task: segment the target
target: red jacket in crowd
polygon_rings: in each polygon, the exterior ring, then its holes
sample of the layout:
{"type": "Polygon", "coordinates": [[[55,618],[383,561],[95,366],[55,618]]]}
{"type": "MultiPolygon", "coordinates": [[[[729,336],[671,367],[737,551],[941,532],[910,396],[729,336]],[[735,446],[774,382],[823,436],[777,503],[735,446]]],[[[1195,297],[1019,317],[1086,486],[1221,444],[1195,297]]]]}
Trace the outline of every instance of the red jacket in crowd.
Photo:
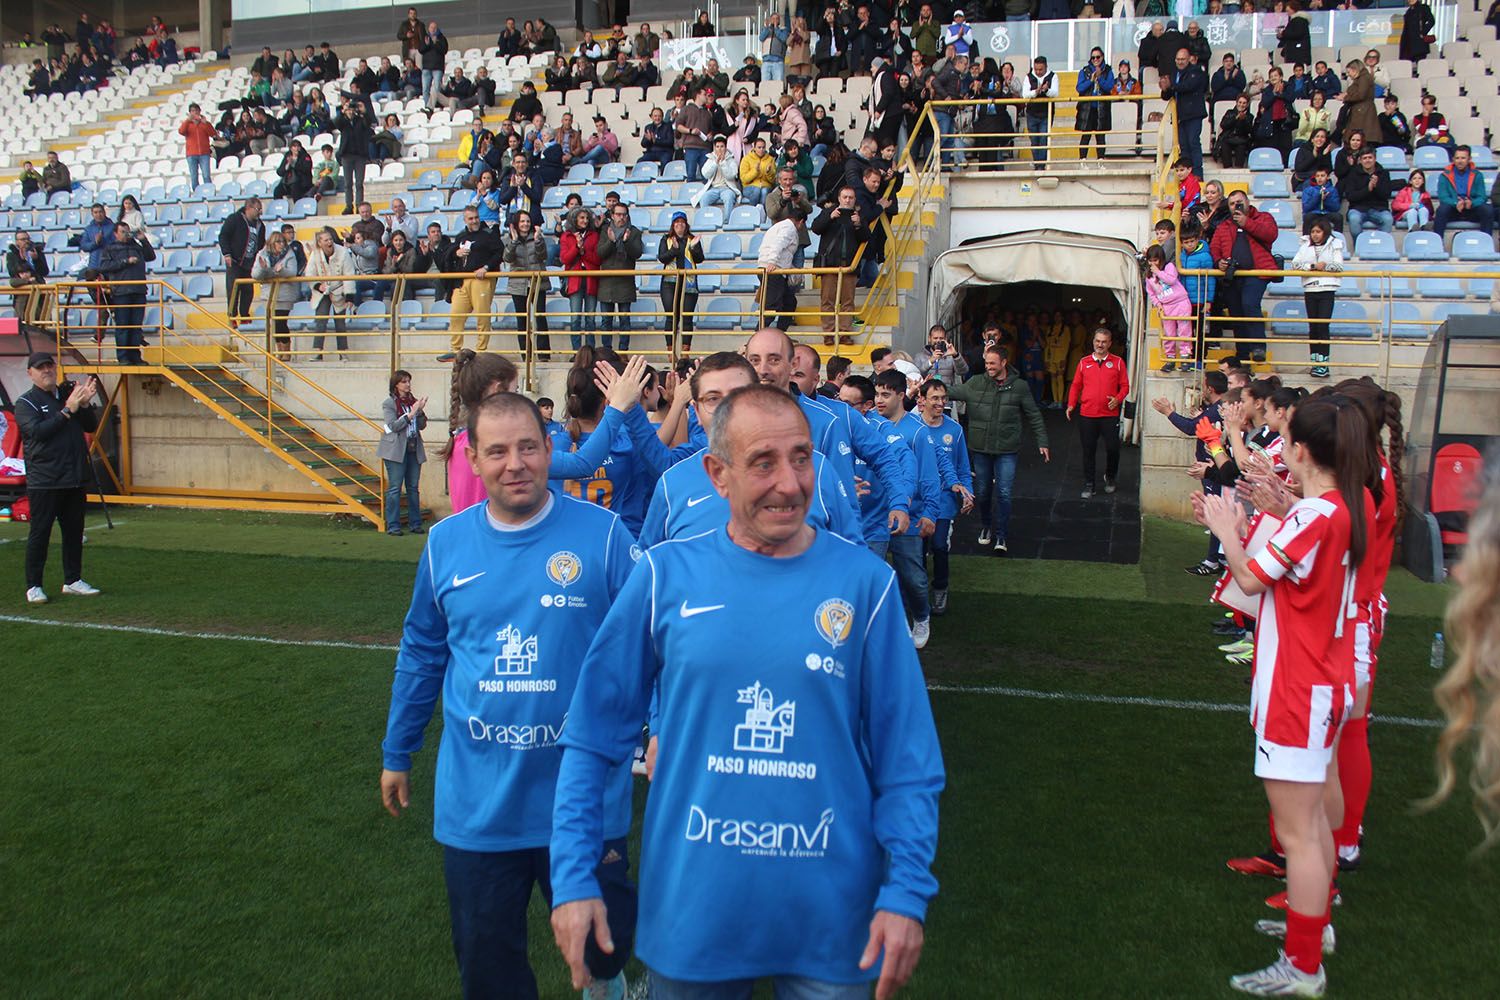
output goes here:
{"type": "MultiPolygon", "coordinates": [[[[1276,265],[1270,248],[1279,234],[1278,224],[1273,216],[1258,211],[1252,206],[1247,206],[1243,229],[1247,235],[1254,263],[1253,270],[1274,270],[1276,265]]],[[[1232,259],[1235,240],[1240,230],[1231,216],[1223,221],[1215,230],[1210,245],[1210,251],[1215,268],[1221,261],[1232,259]]]]}
{"type": "Polygon", "coordinates": [[[199,121],[187,120],[179,126],[179,134],[185,138],[186,156],[208,155],[211,149],[210,142],[215,134],[215,127],[206,120],[199,121]]]}
{"type": "Polygon", "coordinates": [[[1102,361],[1091,353],[1079,361],[1069,393],[1068,406],[1072,408],[1079,407],[1082,417],[1116,417],[1120,415],[1122,404],[1130,388],[1124,359],[1108,353],[1102,361]],[[1114,406],[1108,405],[1112,398],[1114,406]]]}
{"type": "MultiPolygon", "coordinates": [[[[576,231],[565,232],[558,238],[561,264],[565,270],[598,270],[600,266],[597,247],[598,241],[598,231],[590,228],[585,233],[582,241],[578,240],[576,231]]],[[[594,277],[584,278],[573,276],[566,279],[565,294],[571,295],[581,292],[590,296],[598,295],[598,279],[594,277]]]]}

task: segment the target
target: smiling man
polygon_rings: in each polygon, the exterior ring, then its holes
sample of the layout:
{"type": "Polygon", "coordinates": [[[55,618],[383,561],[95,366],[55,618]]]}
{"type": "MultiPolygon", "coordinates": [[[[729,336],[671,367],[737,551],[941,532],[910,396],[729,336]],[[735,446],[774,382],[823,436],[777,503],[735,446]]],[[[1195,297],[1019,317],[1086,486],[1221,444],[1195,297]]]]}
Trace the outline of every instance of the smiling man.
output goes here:
{"type": "Polygon", "coordinates": [[[808,420],[786,391],[749,385],[725,396],[712,416],[707,472],[730,512],[727,527],[649,549],[617,600],[588,653],[569,715],[555,809],[553,842],[554,932],[579,988],[587,982],[586,946],[609,943],[609,903],[597,878],[610,776],[630,759],[653,686],[659,685],[662,751],[645,811],[639,953],[650,970],[652,998],[750,997],[756,979],[774,978],[777,995],[848,1000],[892,993],[909,979],[920,955],[926,906],[937,889],[931,873],[943,768],[920,667],[908,636],[892,571],[857,543],[808,526],[804,515],[814,489],[814,452],[808,420]]]}
{"type": "MultiPolygon", "coordinates": [[[[443,726],[434,787],[434,837],[443,845],[453,942],[465,998],[500,996],[534,1000],[538,992],[527,956],[526,912],[534,883],[550,901],[548,846],[561,735],[584,655],[631,570],[639,550],[616,514],[547,486],[552,447],[539,410],[527,399],[509,392],[489,396],[469,415],[467,456],[489,499],[435,524],[422,555],[397,659],[380,782],[382,802],[395,817],[410,805],[410,759],[420,748],[437,699],[443,697],[443,726]]],[[[617,944],[610,954],[590,950],[587,967],[605,989],[598,996],[621,997],[635,916],[635,893],[627,878],[625,838],[631,822],[629,762],[600,774],[600,839],[592,872],[610,907],[610,930],[617,944]]]]}

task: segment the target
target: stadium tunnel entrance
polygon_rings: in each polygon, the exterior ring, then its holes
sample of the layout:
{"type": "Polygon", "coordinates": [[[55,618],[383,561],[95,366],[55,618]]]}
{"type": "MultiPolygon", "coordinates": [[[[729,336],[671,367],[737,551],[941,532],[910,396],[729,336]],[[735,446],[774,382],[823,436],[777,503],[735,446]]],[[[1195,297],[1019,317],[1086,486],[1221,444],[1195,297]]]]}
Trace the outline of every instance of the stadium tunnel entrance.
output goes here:
{"type": "MultiPolygon", "coordinates": [[[[1141,538],[1140,501],[1140,450],[1136,445],[1135,401],[1140,398],[1142,367],[1147,361],[1145,297],[1135,247],[1126,240],[1058,230],[1037,230],[974,240],[939,255],[932,267],[929,294],[932,321],[976,337],[986,321],[1010,311],[1018,317],[1034,306],[1041,313],[1077,313],[1091,339],[1093,327],[1101,320],[1115,332],[1115,351],[1126,360],[1132,388],[1123,410],[1120,465],[1115,494],[1102,493],[1105,456],[1102,444],[1096,457],[1099,494],[1083,499],[1084,471],[1078,421],[1068,421],[1062,409],[1043,409],[1052,461],[1043,462],[1027,429],[1014,483],[1008,545],[1012,557],[1131,563],[1139,561],[1141,538]]],[[[960,520],[952,540],[953,552],[977,554],[978,518],[960,520]]],[[[1051,386],[1047,380],[1042,399],[1050,400],[1051,386]]],[[[1024,346],[1020,363],[1025,370],[1024,346]]]]}

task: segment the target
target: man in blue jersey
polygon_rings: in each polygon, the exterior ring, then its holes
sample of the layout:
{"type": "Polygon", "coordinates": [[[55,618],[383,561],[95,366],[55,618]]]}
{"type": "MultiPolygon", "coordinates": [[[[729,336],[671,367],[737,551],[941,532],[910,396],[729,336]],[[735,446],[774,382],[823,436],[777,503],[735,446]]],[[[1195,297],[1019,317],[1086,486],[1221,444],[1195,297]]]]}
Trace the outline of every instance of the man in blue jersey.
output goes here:
{"type": "Polygon", "coordinates": [[[926,542],[933,561],[932,584],[932,611],[934,615],[946,614],[950,574],[949,555],[953,523],[958,515],[970,512],[974,506],[972,473],[964,432],[960,423],[945,413],[948,400],[947,383],[933,377],[920,386],[918,408],[912,412],[921,422],[920,430],[939,453],[945,457],[953,472],[954,481],[945,485],[942,504],[942,516],[938,519],[935,532],[926,542]]]}
{"type": "Polygon", "coordinates": [[[954,479],[950,466],[918,431],[919,418],[912,418],[904,406],[907,375],[893,367],[875,375],[875,410],[881,419],[874,425],[888,442],[906,445],[915,459],[917,491],[911,499],[913,522],[907,532],[891,535],[888,545],[889,556],[896,572],[907,614],[912,619],[911,634],[916,649],[924,649],[930,637],[930,606],[924,554],[924,541],[933,535],[942,510],[942,485],[945,479],[954,479]]]}
{"type": "MultiPolygon", "coordinates": [[[[708,449],[703,448],[667,469],[657,481],[640,537],[641,547],[648,547],[666,539],[686,537],[724,525],[729,519],[728,503],[714,490],[703,461],[708,449]]],[[[745,357],[731,352],[720,352],[703,358],[688,382],[693,410],[701,427],[709,425],[719,402],[733,390],[757,383],[756,374],[745,357]]],[[[830,530],[852,539],[858,539],[861,527],[848,502],[844,484],[830,468],[824,456],[815,452],[814,461],[815,489],[807,510],[807,521],[816,528],[830,530]]]]}
{"type": "MultiPolygon", "coordinates": [[[[486,397],[469,415],[467,458],[483,482],[489,500],[435,524],[422,554],[396,664],[380,785],[383,804],[396,817],[410,804],[410,766],[441,694],[444,721],[434,784],[434,837],[442,844],[454,948],[465,998],[536,1000],[537,988],[527,957],[526,911],[534,883],[550,901],[549,860],[553,793],[562,753],[559,742],[585,653],[640,553],[617,515],[547,487],[551,449],[541,414],[529,400],[509,392],[486,397]]],[[[595,980],[590,996],[620,998],[633,933],[636,892],[627,877],[625,837],[632,821],[629,761],[600,773],[601,811],[592,873],[609,902],[611,947],[591,949],[586,962],[595,980]]]]}
{"type": "Polygon", "coordinates": [[[552,828],[553,932],[578,986],[587,981],[586,942],[608,940],[609,905],[597,877],[609,775],[631,756],[652,689],[659,686],[663,750],[645,811],[638,953],[650,971],[652,1000],[750,997],[756,979],[772,977],[781,998],[866,999],[878,977],[877,996],[886,998],[908,980],[920,955],[926,907],[937,887],[931,874],[944,769],[921,673],[896,597],[894,574],[858,544],[807,526],[805,513],[813,488],[813,443],[807,418],[786,392],[751,385],[720,402],[710,428],[709,474],[731,515],[726,527],[649,549],[595,637],[569,711],[552,828]]]}
{"type": "Polygon", "coordinates": [[[903,449],[886,441],[847,407],[839,403],[802,390],[792,382],[795,343],[782,330],[767,327],[753,335],[747,343],[745,353],[762,383],[793,394],[809,422],[815,446],[831,461],[851,493],[850,507],[858,512],[858,503],[852,492],[855,488],[854,461],[857,455],[868,463],[875,477],[885,487],[884,496],[889,500],[888,525],[893,534],[904,533],[910,524],[908,499],[914,491],[910,464],[903,459],[903,449]]]}

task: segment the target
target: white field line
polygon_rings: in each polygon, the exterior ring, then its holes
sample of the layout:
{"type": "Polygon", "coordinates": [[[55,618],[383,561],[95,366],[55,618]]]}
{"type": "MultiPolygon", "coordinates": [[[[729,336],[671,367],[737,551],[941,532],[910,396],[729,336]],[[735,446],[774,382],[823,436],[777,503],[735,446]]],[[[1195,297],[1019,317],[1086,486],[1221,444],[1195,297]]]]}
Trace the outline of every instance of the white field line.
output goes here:
{"type": "MultiPolygon", "coordinates": [[[[1118,696],[1068,692],[1054,692],[995,685],[960,685],[934,683],[927,685],[930,692],[1005,697],[1082,704],[1096,704],[1198,712],[1247,713],[1245,704],[1155,698],[1140,696],[1118,696]]],[[[0,622],[199,640],[247,642],[279,646],[395,652],[397,645],[326,640],[298,640],[255,635],[184,631],[131,625],[55,620],[0,613],[0,622]]],[[[1440,728],[1445,724],[1438,720],[1399,716],[1378,715],[1381,724],[1419,728],[1440,728]]]]}
{"type": "MultiPolygon", "coordinates": [[[[97,525],[85,526],[85,535],[91,531],[100,532],[108,529],[108,525],[102,523],[97,525]]],[[[10,537],[8,538],[0,539],[0,545],[7,544],[13,542],[21,542],[26,540],[20,537],[10,537]]],[[[117,527],[128,522],[122,520],[114,520],[114,526],[117,527]]],[[[26,523],[24,522],[14,522],[17,523],[26,523]]]]}

